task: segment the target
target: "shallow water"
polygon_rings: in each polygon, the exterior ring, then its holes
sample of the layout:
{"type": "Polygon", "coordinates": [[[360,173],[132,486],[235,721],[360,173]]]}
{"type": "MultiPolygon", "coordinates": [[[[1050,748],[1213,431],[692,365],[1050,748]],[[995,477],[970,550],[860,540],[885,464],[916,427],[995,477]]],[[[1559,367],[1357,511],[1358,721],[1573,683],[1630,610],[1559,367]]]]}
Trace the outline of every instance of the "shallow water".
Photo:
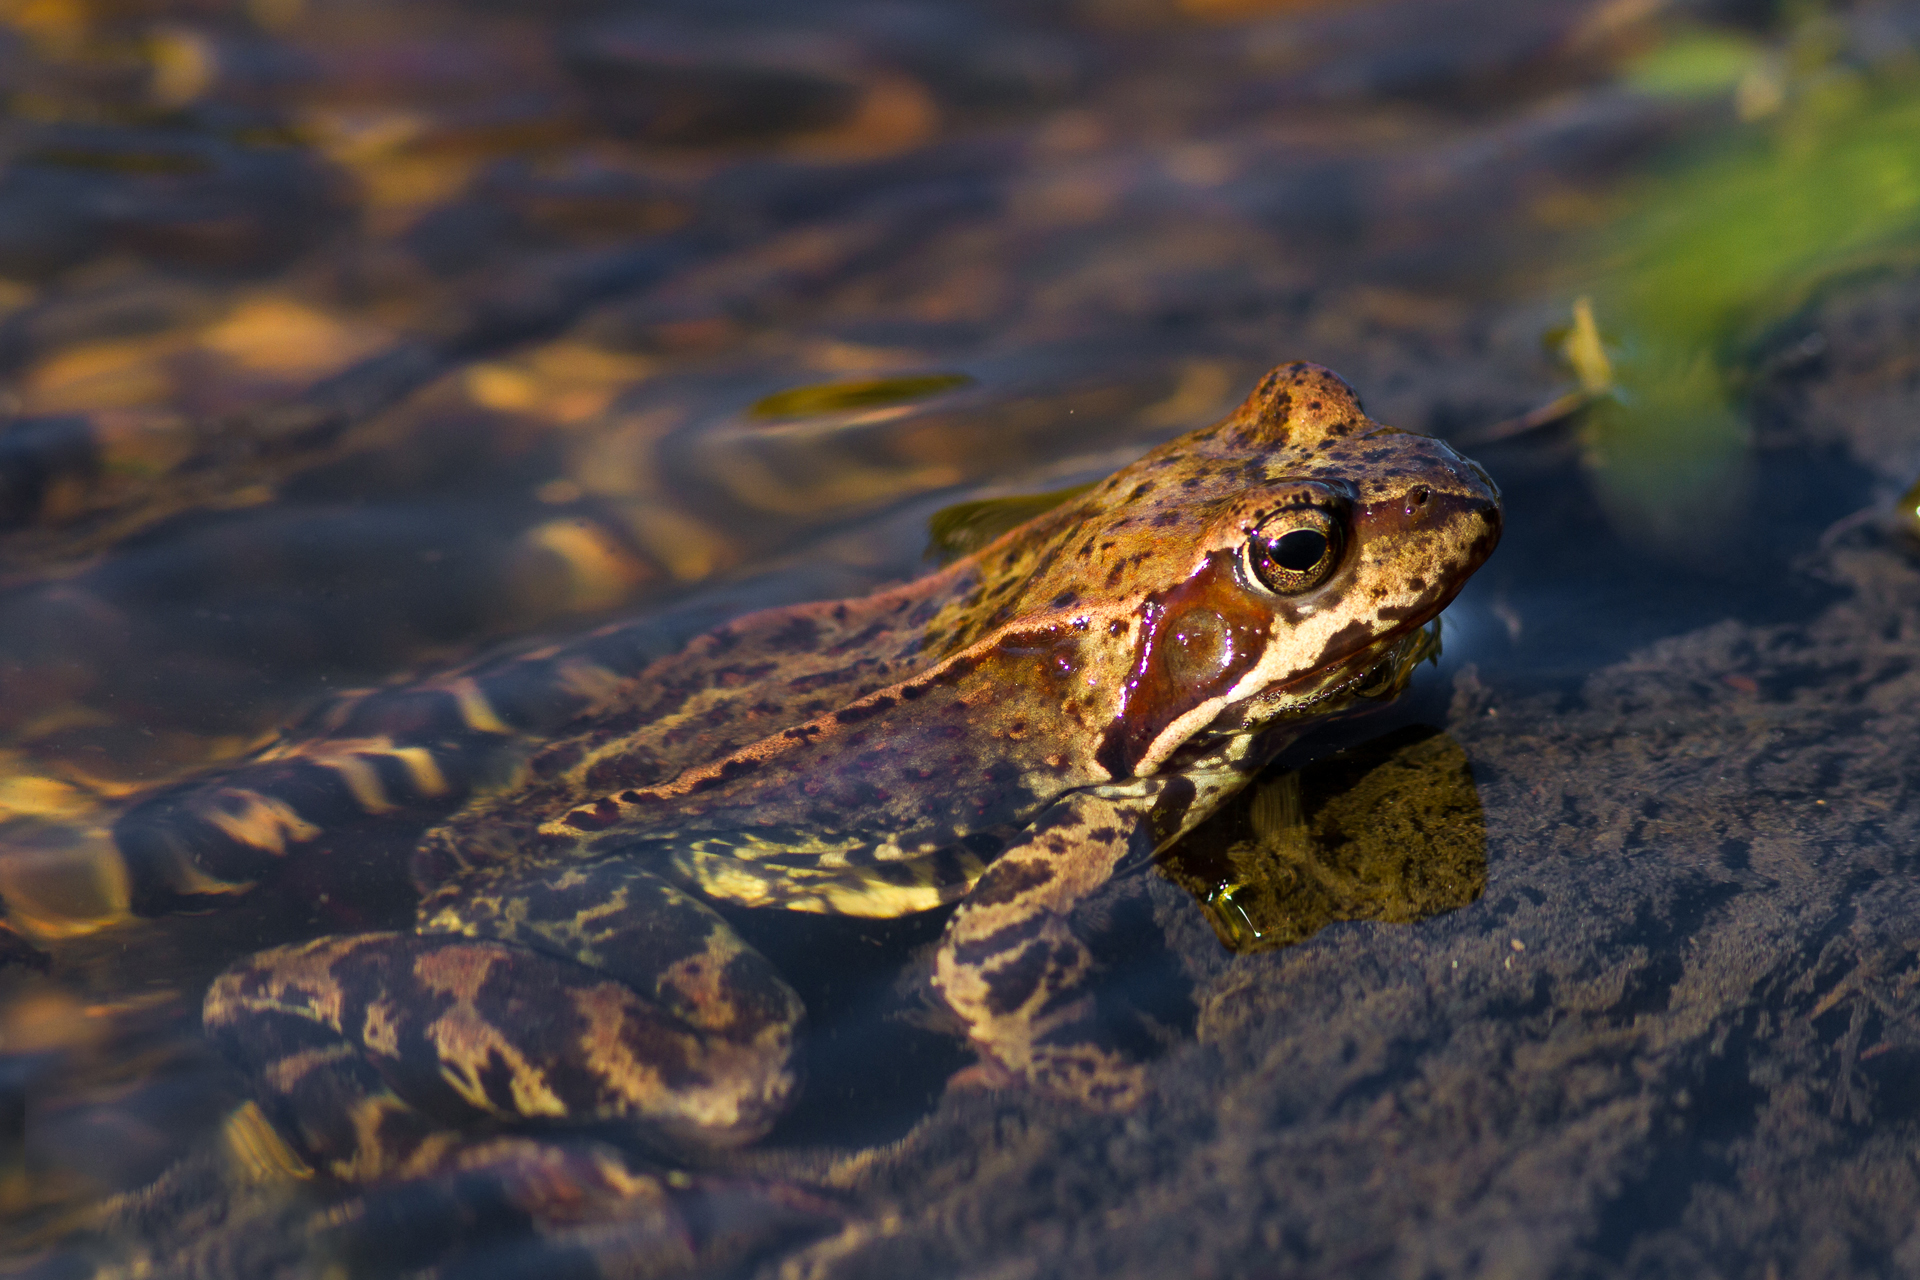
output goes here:
{"type": "MultiPolygon", "coordinates": [[[[135,917],[110,825],[144,794],[246,754],[329,695],[652,610],[669,636],[763,604],[858,594],[926,568],[929,518],[953,504],[1079,485],[1233,406],[1268,365],[1304,357],[1340,370],[1379,420],[1451,438],[1499,480],[1509,508],[1504,545],[1446,615],[1444,654],[1399,704],[1289,760],[1367,795],[1347,746],[1386,735],[1464,754],[1485,843],[1450,897],[1363,880],[1367,857],[1301,863],[1261,909],[1277,947],[1225,950],[1194,892],[1266,859],[1221,851],[1261,824],[1220,830],[1203,872],[1134,878],[1115,892],[1110,976],[1164,1027],[1148,1103],[1124,1117],[1078,1112],[1013,1091],[948,1085],[969,1060],[920,989],[940,921],[736,920],[791,977],[812,1011],[806,1097],[771,1136],[721,1172],[826,1196],[835,1214],[711,1260],[761,1276],[1903,1274],[1920,1265],[1914,814],[1906,747],[1920,726],[1920,574],[1895,499],[1919,473],[1920,169],[1901,141],[1920,97],[1920,10],[1898,4],[1197,0],[769,5],[14,2],[0,12],[0,890],[10,922],[0,974],[0,1251],[21,1274],[314,1275],[338,1245],[301,1234],[339,1191],[283,1177],[231,1182],[241,1081],[199,1038],[199,1001],[212,974],[261,945],[408,922],[407,823],[373,827],[218,912],[135,917]],[[1601,367],[1567,333],[1590,297],[1601,367]]],[[[502,1249],[500,1271],[538,1275],[547,1263],[502,1249]]]]}

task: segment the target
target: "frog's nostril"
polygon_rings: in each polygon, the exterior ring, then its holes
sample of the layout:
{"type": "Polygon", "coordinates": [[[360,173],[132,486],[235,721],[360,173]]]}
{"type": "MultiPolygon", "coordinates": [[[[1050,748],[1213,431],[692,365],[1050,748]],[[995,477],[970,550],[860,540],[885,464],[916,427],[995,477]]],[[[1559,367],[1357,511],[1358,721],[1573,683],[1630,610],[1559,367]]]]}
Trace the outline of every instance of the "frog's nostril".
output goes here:
{"type": "Polygon", "coordinates": [[[1425,505],[1431,495],[1431,490],[1424,485],[1413,490],[1411,496],[1413,503],[1418,506],[1425,505]]]}

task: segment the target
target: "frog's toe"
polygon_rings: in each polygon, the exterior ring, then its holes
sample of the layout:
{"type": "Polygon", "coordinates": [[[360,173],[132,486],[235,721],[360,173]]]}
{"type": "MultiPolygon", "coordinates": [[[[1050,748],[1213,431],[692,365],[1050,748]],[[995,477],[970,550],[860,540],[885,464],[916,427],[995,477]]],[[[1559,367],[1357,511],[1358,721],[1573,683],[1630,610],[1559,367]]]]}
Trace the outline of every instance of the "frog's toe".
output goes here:
{"type": "Polygon", "coordinates": [[[1121,1046],[1104,1026],[1094,1019],[1085,1017],[1048,1030],[1032,1041],[977,1045],[981,1061],[955,1074],[948,1083],[955,1088],[1023,1088],[1104,1111],[1129,1111],[1142,1101],[1148,1089],[1145,1063],[1121,1046]]]}
{"type": "Polygon", "coordinates": [[[1147,1089],[1146,1066],[1110,1049],[1090,1043],[1035,1049],[1027,1074],[1034,1087],[1045,1094],[1073,1099],[1097,1110],[1119,1112],[1133,1110],[1145,1097],[1147,1089]]]}

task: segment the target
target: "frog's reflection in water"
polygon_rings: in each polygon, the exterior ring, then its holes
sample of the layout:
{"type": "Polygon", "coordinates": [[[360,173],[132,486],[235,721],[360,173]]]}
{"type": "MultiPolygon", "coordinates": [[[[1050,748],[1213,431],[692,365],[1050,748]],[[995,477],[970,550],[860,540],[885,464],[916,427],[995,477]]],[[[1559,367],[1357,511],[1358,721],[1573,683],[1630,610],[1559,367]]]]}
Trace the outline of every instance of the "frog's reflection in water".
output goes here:
{"type": "Polygon", "coordinates": [[[1292,945],[1337,921],[1362,920],[1407,923],[1451,911],[1477,900],[1486,886],[1485,822],[1463,749],[1436,728],[1412,726],[1297,769],[1271,770],[1159,859],[1160,873],[1195,895],[1225,948],[1241,953],[1292,945]]]}

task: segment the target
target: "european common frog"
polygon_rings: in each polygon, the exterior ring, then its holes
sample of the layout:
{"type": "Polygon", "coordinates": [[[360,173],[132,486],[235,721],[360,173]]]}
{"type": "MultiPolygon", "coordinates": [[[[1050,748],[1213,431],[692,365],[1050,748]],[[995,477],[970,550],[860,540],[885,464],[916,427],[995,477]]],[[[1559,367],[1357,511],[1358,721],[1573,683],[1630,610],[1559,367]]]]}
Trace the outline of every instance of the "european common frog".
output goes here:
{"type": "Polygon", "coordinates": [[[1364,694],[1397,693],[1427,625],[1496,546],[1502,509],[1490,479],[1439,441],[1370,422],[1346,384],[1315,365],[1274,369],[1231,416],[1170,443],[937,574],[866,598],[771,609],[737,619],[657,657],[620,629],[330,707],[316,725],[239,770],[149,803],[120,824],[139,899],[147,905],[242,889],[346,810],[449,809],[473,792],[486,751],[525,742],[513,780],[473,799],[419,844],[411,871],[423,895],[415,930],[331,936],[255,954],[217,978],[204,1003],[206,1029],[249,1074],[267,1112],[307,1161],[353,1182],[433,1168],[471,1131],[551,1119],[617,1124],[683,1144],[737,1145],[763,1134],[792,1099],[800,1000],[708,903],[889,918],[958,903],[938,950],[935,984],[995,1076],[1101,1107],[1126,1107],[1143,1090],[1142,1068],[1111,1039],[1096,1008],[1095,962],[1075,928],[1075,906],[1199,822],[1303,730],[1364,694]]]}

